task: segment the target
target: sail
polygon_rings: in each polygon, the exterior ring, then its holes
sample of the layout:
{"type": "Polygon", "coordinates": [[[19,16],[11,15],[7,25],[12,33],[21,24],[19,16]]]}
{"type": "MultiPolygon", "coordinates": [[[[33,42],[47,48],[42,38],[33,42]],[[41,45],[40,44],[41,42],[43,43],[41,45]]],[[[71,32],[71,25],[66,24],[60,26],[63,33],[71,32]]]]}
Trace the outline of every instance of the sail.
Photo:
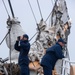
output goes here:
{"type": "MultiPolygon", "coordinates": [[[[63,51],[65,58],[64,60],[58,60],[56,64],[56,68],[57,74],[62,74],[63,75],[64,71],[63,73],[63,68],[65,71],[64,66],[67,67],[69,65],[68,61],[66,65],[65,60],[65,59],[69,60],[69,54],[67,46],[68,38],[69,33],[70,35],[70,28],[71,28],[70,24],[71,24],[69,20],[70,20],[68,13],[67,4],[66,6],[66,1],[64,0],[56,0],[55,4],[52,11],[51,18],[51,28],[53,25],[56,29],[54,30],[56,31],[55,34],[58,32],[60,32],[62,37],[66,43],[66,44],[62,51],[63,51]]],[[[67,68],[65,75],[67,75],[68,74],[68,70],[67,68]]]]}
{"type": "Polygon", "coordinates": [[[37,60],[41,61],[42,56],[43,56],[45,51],[49,46],[47,45],[53,46],[51,45],[55,44],[55,40],[54,40],[56,35],[58,32],[61,33],[61,37],[63,38],[66,43],[65,46],[62,51],[63,51],[65,58],[61,60],[58,60],[55,67],[57,72],[57,74],[61,74],[64,75],[64,69],[66,71],[65,74],[65,75],[69,74],[69,70],[68,72],[69,69],[66,67],[69,67],[69,62],[66,63],[66,61],[69,61],[69,54],[67,46],[68,38],[68,36],[70,33],[71,24],[70,19],[68,13],[67,4],[66,6],[66,1],[64,0],[56,0],[52,11],[51,13],[50,20],[51,18],[50,26],[47,26],[46,22],[42,19],[38,25],[37,30],[38,30],[38,34],[35,41],[31,46],[30,52],[29,55],[31,61],[33,61],[37,60]]]}
{"type": "MultiPolygon", "coordinates": [[[[12,18],[14,19],[8,19],[7,24],[8,22],[8,26],[7,27],[9,32],[9,28],[10,30],[10,31],[7,37],[6,38],[6,43],[9,49],[11,49],[11,58],[13,61],[18,59],[19,52],[14,49],[14,45],[16,41],[18,36],[22,36],[24,33],[25,35],[25,33],[22,28],[19,21],[18,22],[16,18],[12,18]],[[10,35],[9,36],[9,34],[10,34],[10,35]]],[[[9,55],[9,57],[10,57],[10,56],[9,55]]]]}

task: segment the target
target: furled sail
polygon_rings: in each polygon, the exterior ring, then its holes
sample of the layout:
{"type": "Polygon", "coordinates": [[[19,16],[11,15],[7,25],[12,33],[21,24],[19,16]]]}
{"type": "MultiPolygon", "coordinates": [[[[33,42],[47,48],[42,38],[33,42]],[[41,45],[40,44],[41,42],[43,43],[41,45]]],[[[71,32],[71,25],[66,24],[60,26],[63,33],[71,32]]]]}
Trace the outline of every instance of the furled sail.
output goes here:
{"type": "Polygon", "coordinates": [[[57,74],[61,74],[64,75],[64,69],[66,71],[65,74],[66,75],[67,75],[69,71],[68,72],[68,68],[64,68],[68,66],[69,66],[69,62],[66,63],[66,61],[69,61],[69,53],[67,47],[68,36],[70,33],[71,24],[70,19],[69,17],[67,8],[65,0],[56,0],[55,3],[55,4],[51,13],[51,18],[50,16],[51,21],[50,24],[51,22],[50,26],[47,26],[46,22],[42,19],[38,25],[37,30],[38,30],[38,34],[36,38],[36,40],[33,44],[32,46],[31,44],[31,49],[29,55],[31,61],[39,60],[39,62],[44,54],[45,49],[49,48],[48,47],[48,44],[50,44],[50,46],[54,44],[55,43],[55,39],[54,41],[56,35],[58,32],[61,33],[61,37],[63,38],[66,43],[66,44],[62,51],[63,51],[65,58],[61,60],[58,60],[55,67],[56,67],[57,74]]]}
{"type": "Polygon", "coordinates": [[[14,18],[12,19],[8,19],[7,24],[8,24],[7,29],[8,27],[8,32],[10,28],[10,31],[7,37],[6,38],[6,42],[9,49],[11,48],[11,59],[13,60],[17,60],[18,58],[18,52],[14,49],[14,45],[16,41],[18,36],[22,36],[24,33],[25,35],[25,33],[22,28],[19,21],[16,21],[18,20],[14,18]],[[10,34],[10,35],[9,36],[9,34],[10,34]]]}
{"type": "Polygon", "coordinates": [[[54,30],[56,31],[55,34],[58,32],[62,33],[61,34],[62,39],[63,38],[66,43],[65,48],[64,46],[63,51],[65,58],[62,60],[58,60],[56,64],[56,69],[58,74],[67,75],[69,71],[68,72],[68,68],[64,68],[69,66],[69,62],[66,62],[65,59],[69,60],[69,53],[67,48],[68,36],[70,34],[70,30],[71,26],[70,27],[71,24],[70,19],[68,13],[67,6],[66,5],[66,1],[64,0],[56,0],[55,4],[52,11],[51,20],[51,28],[53,25],[56,29],[54,30]],[[65,72],[64,73],[64,71],[65,71],[65,72]]]}

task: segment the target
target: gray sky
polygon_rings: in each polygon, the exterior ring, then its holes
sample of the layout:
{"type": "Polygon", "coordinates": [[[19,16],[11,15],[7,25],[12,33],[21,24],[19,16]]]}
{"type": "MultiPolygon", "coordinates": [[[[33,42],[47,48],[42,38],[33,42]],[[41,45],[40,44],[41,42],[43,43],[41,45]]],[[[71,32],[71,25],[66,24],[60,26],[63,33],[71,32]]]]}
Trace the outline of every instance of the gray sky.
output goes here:
{"type": "MultiPolygon", "coordinates": [[[[31,11],[28,3],[28,0],[11,0],[11,1],[15,15],[15,17],[18,17],[18,19],[21,23],[21,25],[24,31],[28,34],[30,38],[36,33],[36,27],[37,27],[31,11]]],[[[75,5],[75,0],[66,0],[67,4],[68,10],[69,15],[72,20],[72,23],[71,32],[69,36],[68,43],[68,48],[70,56],[71,61],[75,61],[75,52],[74,48],[75,50],[75,44],[74,46],[75,39],[74,41],[75,37],[75,34],[74,36],[75,28],[74,30],[75,26],[75,16],[74,18],[75,12],[75,7],[74,9],[75,5]]],[[[7,14],[3,5],[2,0],[0,0],[0,41],[1,41],[7,32],[7,28],[5,27],[7,27],[6,22],[8,18],[7,14]]],[[[46,19],[51,11],[53,7],[54,0],[53,1],[53,2],[52,4],[52,0],[39,0],[40,5],[44,20],[46,20],[46,19]]],[[[2,44],[1,46],[0,44],[0,57],[5,58],[8,56],[9,56],[9,48],[8,50],[5,40],[2,44]]],[[[36,1],[37,0],[30,0],[31,3],[36,17],[37,21],[38,24],[41,18],[40,14],[39,13],[38,7],[36,1]]],[[[10,16],[11,14],[10,10],[7,0],[4,0],[5,3],[8,9],[10,16]]],[[[34,40],[33,38],[32,43],[34,40]]]]}

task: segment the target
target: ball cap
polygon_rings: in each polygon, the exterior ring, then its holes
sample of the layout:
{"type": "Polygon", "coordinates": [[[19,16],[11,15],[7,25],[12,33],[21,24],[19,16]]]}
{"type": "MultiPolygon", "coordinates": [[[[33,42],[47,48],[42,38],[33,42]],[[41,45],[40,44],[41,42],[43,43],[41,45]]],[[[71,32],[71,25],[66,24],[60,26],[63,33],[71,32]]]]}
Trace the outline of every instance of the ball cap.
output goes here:
{"type": "Polygon", "coordinates": [[[25,34],[22,36],[26,38],[29,39],[29,36],[26,34],[25,34]]]}
{"type": "Polygon", "coordinates": [[[63,44],[67,44],[66,43],[61,37],[58,41],[58,42],[62,42],[63,44]]]}

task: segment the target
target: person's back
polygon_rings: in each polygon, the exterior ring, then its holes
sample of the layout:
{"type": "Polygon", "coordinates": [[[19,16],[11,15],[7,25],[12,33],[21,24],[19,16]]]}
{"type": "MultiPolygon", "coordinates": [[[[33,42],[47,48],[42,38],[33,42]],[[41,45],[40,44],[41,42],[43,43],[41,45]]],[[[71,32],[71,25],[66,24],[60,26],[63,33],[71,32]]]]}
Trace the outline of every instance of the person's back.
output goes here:
{"type": "MultiPolygon", "coordinates": [[[[56,44],[46,50],[46,53],[43,57],[41,61],[41,66],[42,66],[44,71],[44,75],[52,75],[52,71],[54,68],[55,64],[58,59],[60,59],[64,58],[64,56],[62,52],[62,46],[57,42],[56,44]]],[[[61,40],[60,39],[60,41],[61,41],[61,40]]]]}
{"type": "Polygon", "coordinates": [[[55,64],[57,60],[62,58],[63,57],[61,53],[61,47],[57,44],[54,45],[46,50],[46,53],[43,57],[41,63],[41,65],[45,65],[45,66],[49,67],[49,65],[50,65],[54,66],[51,68],[53,69],[55,64]]]}

